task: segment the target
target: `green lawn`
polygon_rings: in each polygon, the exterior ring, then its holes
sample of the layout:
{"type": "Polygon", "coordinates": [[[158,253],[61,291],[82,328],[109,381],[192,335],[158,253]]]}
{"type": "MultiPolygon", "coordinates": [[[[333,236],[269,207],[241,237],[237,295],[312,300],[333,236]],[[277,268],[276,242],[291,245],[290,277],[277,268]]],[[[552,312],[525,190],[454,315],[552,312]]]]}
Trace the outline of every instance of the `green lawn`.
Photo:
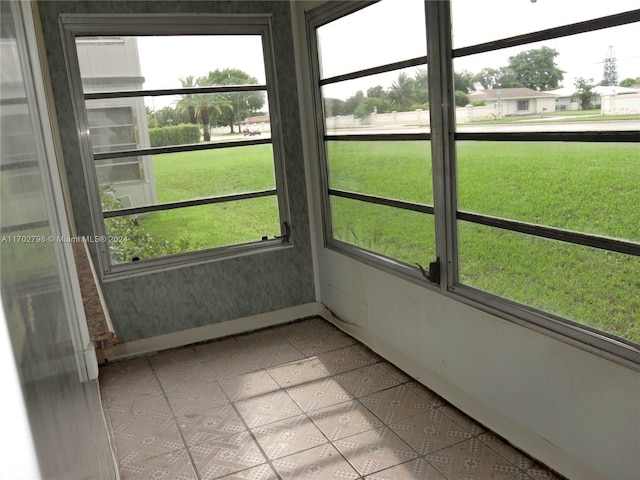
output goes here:
{"type": "MultiPolygon", "coordinates": [[[[630,240],[640,241],[640,149],[634,144],[458,142],[458,197],[461,210],[630,240]]],[[[640,258],[546,240],[461,222],[459,226],[460,279],[465,284],[596,327],[640,343],[640,258]]],[[[429,204],[433,202],[429,159],[425,157],[429,142],[331,142],[328,146],[330,185],[334,188],[429,204]]],[[[339,198],[332,198],[334,236],[339,239],[414,264],[418,262],[425,265],[435,257],[433,222],[431,216],[339,198]]]]}
{"type": "MultiPolygon", "coordinates": [[[[640,151],[637,144],[458,142],[459,209],[640,242],[640,151]]],[[[460,279],[465,284],[596,327],[640,343],[640,258],[562,243],[462,222],[459,223],[460,279]]],[[[331,142],[328,146],[330,187],[433,205],[429,143],[424,141],[399,142],[331,142]]],[[[160,202],[274,187],[271,147],[267,145],[155,156],[154,172],[160,202]]],[[[179,239],[191,249],[256,240],[279,233],[276,197],[171,211],[146,216],[139,221],[149,234],[174,241],[179,239]]],[[[412,264],[426,264],[435,257],[433,216],[340,198],[331,197],[335,238],[412,264]]]]}
{"type": "MultiPolygon", "coordinates": [[[[276,187],[271,145],[252,146],[159,155],[153,157],[154,174],[157,196],[160,203],[272,189],[276,187]]],[[[271,237],[281,234],[276,196],[270,196],[247,200],[170,210],[147,215],[139,219],[139,223],[153,238],[162,238],[180,244],[181,251],[192,251],[226,245],[258,241],[264,236],[271,237]]]]}

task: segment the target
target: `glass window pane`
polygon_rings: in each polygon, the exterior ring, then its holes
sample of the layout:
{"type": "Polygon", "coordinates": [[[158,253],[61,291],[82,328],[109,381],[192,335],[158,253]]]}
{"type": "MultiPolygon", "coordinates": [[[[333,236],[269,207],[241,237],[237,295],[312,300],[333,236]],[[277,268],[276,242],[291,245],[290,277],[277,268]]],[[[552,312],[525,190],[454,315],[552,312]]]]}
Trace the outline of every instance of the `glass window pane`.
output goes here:
{"type": "Polygon", "coordinates": [[[460,221],[458,225],[459,239],[459,278],[462,283],[535,308],[553,313],[627,339],[640,343],[640,261],[640,257],[627,255],[544,239],[460,221]]]}
{"type": "Polygon", "coordinates": [[[139,148],[138,140],[139,125],[137,125],[138,118],[134,115],[134,106],[128,106],[126,107],[96,108],[89,108],[87,112],[90,130],[91,145],[94,153],[104,153],[128,150],[139,148]]]}
{"type": "Polygon", "coordinates": [[[92,100],[86,101],[92,147],[94,154],[106,153],[146,148],[196,144],[206,142],[223,142],[256,138],[270,138],[270,116],[266,109],[266,91],[238,92],[218,94],[193,94],[181,96],[136,97],[132,98],[92,100]]]}
{"type": "Polygon", "coordinates": [[[347,133],[368,134],[391,133],[408,133],[429,132],[428,86],[426,65],[419,67],[413,67],[331,84],[322,87],[325,121],[327,133],[343,134],[347,133]]]}
{"type": "Polygon", "coordinates": [[[200,35],[196,36],[77,37],[76,44],[84,93],[115,91],[182,88],[188,86],[247,84],[264,84],[266,78],[264,66],[262,40],[260,35],[200,35]]]}
{"type": "Polygon", "coordinates": [[[101,160],[96,162],[96,172],[98,181],[100,185],[107,185],[124,183],[129,182],[142,182],[143,178],[145,161],[147,157],[127,157],[110,160],[101,160]]]}
{"type": "Polygon", "coordinates": [[[423,204],[433,205],[433,187],[431,177],[431,166],[430,143],[426,141],[353,141],[349,142],[339,141],[326,141],[329,175],[329,184],[331,188],[423,204]]]}
{"type": "Polygon", "coordinates": [[[457,132],[495,132],[640,130],[640,88],[637,84],[640,61],[635,44],[626,39],[640,37],[640,22],[626,25],[454,59],[455,77],[465,76],[472,81],[465,83],[465,91],[456,95],[457,132]]]}
{"type": "Polygon", "coordinates": [[[275,174],[272,144],[265,144],[207,150],[193,151],[138,157],[142,160],[133,164],[129,163],[124,159],[102,160],[95,162],[101,187],[104,211],[113,210],[130,206],[141,206],[266,190],[275,189],[275,174]],[[120,184],[124,175],[131,175],[127,179],[129,183],[120,184]],[[137,179],[133,171],[134,166],[139,171],[137,179]]]}
{"type": "Polygon", "coordinates": [[[640,241],[640,160],[639,144],[625,143],[504,142],[457,142],[458,188],[458,203],[461,210],[582,232],[636,241],[640,241]]]}
{"type": "Polygon", "coordinates": [[[266,91],[247,91],[226,93],[144,97],[144,102],[147,111],[146,120],[148,125],[151,147],[157,147],[205,142],[217,142],[247,139],[252,137],[259,138],[270,138],[271,127],[266,91]]]}
{"type": "Polygon", "coordinates": [[[140,260],[219,247],[260,241],[264,237],[271,238],[281,235],[277,197],[274,196],[162,211],[140,215],[119,217],[106,219],[107,234],[112,238],[109,244],[112,264],[129,263],[136,258],[140,260]]]}
{"type": "Polygon", "coordinates": [[[376,253],[399,260],[413,266],[418,262],[426,269],[428,264],[436,258],[435,247],[435,233],[433,216],[432,215],[332,196],[330,198],[331,205],[333,238],[376,253]]]}
{"type": "Polygon", "coordinates": [[[147,116],[145,110],[143,98],[127,98],[112,100],[90,100],[86,102],[92,150],[94,154],[131,150],[150,147],[147,123],[147,116]]]}
{"type": "Polygon", "coordinates": [[[405,0],[400,7],[396,0],[382,0],[382,1],[322,26],[317,29],[321,70],[321,78],[325,78],[418,57],[426,56],[426,35],[424,2],[420,0],[405,0]]]}
{"type": "MultiPolygon", "coordinates": [[[[544,1],[539,2],[506,0],[493,0],[482,2],[475,0],[454,0],[451,2],[452,16],[453,42],[454,48],[464,47],[499,39],[606,16],[627,11],[637,10],[638,6],[637,0],[618,0],[610,2],[586,2],[582,0],[544,1]]],[[[580,55],[590,50],[586,48],[580,55]]]]}

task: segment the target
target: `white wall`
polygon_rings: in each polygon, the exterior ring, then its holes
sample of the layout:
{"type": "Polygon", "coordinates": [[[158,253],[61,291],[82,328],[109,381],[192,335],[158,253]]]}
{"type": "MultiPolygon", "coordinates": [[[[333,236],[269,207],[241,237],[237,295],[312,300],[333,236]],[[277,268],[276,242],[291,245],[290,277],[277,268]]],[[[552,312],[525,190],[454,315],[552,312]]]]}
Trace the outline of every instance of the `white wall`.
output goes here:
{"type": "Polygon", "coordinates": [[[548,112],[555,112],[555,98],[529,98],[528,101],[529,102],[527,110],[518,110],[518,99],[507,99],[502,101],[502,115],[518,115],[541,114],[548,112]]]}
{"type": "Polygon", "coordinates": [[[640,113],[640,92],[636,93],[611,95],[602,95],[601,100],[601,110],[603,115],[623,115],[636,114],[640,113]]]}
{"type": "Polygon", "coordinates": [[[344,327],[460,408],[519,447],[570,478],[637,479],[640,471],[640,374],[534,331],[494,316],[330,250],[322,251],[329,295],[322,300],[342,320],[356,328],[344,327]]]}
{"type": "Polygon", "coordinates": [[[307,135],[305,152],[312,227],[315,226],[314,249],[317,297],[345,322],[340,326],[487,426],[520,448],[572,479],[594,479],[637,480],[640,467],[640,374],[537,332],[502,319],[323,247],[319,173],[313,119],[304,16],[304,10],[320,3],[316,1],[294,1],[292,9],[297,28],[297,53],[303,134],[307,135]]]}

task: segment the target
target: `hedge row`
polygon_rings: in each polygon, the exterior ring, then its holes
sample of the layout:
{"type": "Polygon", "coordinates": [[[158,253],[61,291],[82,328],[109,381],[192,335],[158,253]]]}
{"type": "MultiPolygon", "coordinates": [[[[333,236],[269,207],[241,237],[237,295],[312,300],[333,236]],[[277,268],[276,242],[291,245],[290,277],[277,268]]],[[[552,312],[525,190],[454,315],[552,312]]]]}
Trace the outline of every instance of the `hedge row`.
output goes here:
{"type": "Polygon", "coordinates": [[[175,126],[164,127],[158,128],[149,128],[149,134],[151,147],[158,147],[176,145],[180,145],[196,143],[200,141],[201,132],[198,125],[188,124],[182,124],[175,126]]]}

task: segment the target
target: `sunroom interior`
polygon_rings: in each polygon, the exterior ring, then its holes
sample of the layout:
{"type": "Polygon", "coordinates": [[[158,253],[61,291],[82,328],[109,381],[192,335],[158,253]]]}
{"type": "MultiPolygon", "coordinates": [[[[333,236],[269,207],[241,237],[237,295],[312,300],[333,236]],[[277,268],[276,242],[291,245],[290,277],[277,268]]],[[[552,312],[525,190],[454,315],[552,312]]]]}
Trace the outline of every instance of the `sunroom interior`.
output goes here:
{"type": "Polygon", "coordinates": [[[1,449],[12,457],[7,478],[116,478],[118,471],[100,397],[104,367],[176,349],[320,317],[513,445],[567,479],[632,479],[640,475],[640,183],[640,77],[621,88],[622,78],[639,74],[640,11],[631,0],[602,4],[575,2],[565,11],[534,0],[476,2],[403,0],[361,1],[32,1],[6,0],[2,5],[2,349],[7,402],[2,415],[11,427],[1,449]],[[516,83],[518,53],[544,50],[546,44],[556,48],[559,78],[536,84],[516,83]],[[91,284],[113,342],[95,343],[89,334],[81,284],[91,284]],[[576,86],[589,75],[600,75],[605,65],[618,67],[617,87],[586,109],[592,87],[576,86]],[[79,237],[90,266],[80,278],[72,247],[79,237]],[[578,92],[560,108],[561,77],[578,92]],[[464,80],[482,68],[495,77],[463,87],[464,80]],[[158,137],[180,123],[191,140],[158,137]],[[586,59],[561,54],[574,48],[586,55],[586,44],[603,48],[586,59]],[[477,90],[490,100],[472,101],[466,96],[477,90]],[[402,85],[414,88],[404,99],[402,85]]]}

